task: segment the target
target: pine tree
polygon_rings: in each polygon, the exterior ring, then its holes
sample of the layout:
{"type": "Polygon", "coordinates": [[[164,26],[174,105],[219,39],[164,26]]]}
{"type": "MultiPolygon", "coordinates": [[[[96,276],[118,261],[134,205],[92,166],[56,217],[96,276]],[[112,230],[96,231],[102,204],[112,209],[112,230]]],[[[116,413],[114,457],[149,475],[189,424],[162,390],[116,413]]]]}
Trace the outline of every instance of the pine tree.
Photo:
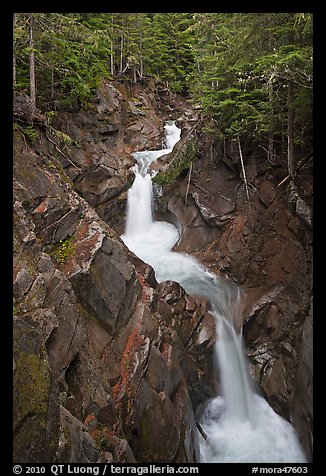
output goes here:
{"type": "Polygon", "coordinates": [[[194,44],[194,51],[196,63],[192,80],[193,100],[200,105],[204,112],[214,117],[218,124],[218,131],[221,137],[236,139],[239,135],[243,135],[257,142],[267,150],[268,159],[272,161],[275,151],[275,142],[280,146],[287,141],[289,171],[293,172],[295,145],[300,140],[303,146],[302,127],[306,129],[308,139],[311,118],[312,66],[312,20],[310,14],[265,13],[259,14],[206,14],[195,14],[195,24],[193,28],[197,38],[203,39],[194,44]]]}

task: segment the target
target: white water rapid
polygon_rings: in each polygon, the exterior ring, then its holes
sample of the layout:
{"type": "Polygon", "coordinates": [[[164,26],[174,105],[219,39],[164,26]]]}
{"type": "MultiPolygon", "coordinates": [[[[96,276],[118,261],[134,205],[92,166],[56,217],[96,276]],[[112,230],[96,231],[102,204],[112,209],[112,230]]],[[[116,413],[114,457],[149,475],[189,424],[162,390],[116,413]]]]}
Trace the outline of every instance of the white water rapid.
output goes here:
{"type": "Polygon", "coordinates": [[[306,459],[292,425],[274,412],[265,399],[256,393],[248,372],[243,345],[242,336],[237,334],[234,327],[239,310],[239,291],[236,286],[225,282],[208,271],[191,256],[170,251],[179,238],[177,228],[170,223],[153,221],[152,210],[153,197],[151,175],[147,173],[148,165],[161,156],[172,150],[175,144],[180,138],[181,130],[171,121],[165,126],[166,136],[166,148],[155,151],[144,151],[133,154],[138,165],[134,167],[135,180],[128,194],[126,233],[121,237],[127,246],[140,258],[154,268],[157,281],[173,280],[181,284],[187,292],[208,297],[212,307],[212,313],[216,316],[218,339],[216,346],[217,359],[219,367],[222,395],[210,400],[200,425],[208,436],[206,441],[199,434],[201,462],[258,463],[305,463],[306,459]]]}

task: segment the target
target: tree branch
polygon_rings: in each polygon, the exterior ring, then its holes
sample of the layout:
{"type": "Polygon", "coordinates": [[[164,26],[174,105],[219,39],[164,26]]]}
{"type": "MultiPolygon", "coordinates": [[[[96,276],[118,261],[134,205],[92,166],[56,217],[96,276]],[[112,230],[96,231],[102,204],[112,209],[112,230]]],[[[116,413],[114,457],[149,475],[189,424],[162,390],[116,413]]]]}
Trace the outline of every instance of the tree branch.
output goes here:
{"type": "Polygon", "coordinates": [[[247,198],[248,199],[248,203],[250,206],[250,200],[248,186],[244,164],[243,159],[241,145],[239,136],[237,136],[238,144],[239,151],[241,164],[243,176],[244,181],[245,185],[247,198]]]}
{"type": "Polygon", "coordinates": [[[52,143],[58,152],[74,167],[82,173],[82,170],[71,161],[58,147],[52,139],[46,134],[45,134],[50,143],[52,143]]]}

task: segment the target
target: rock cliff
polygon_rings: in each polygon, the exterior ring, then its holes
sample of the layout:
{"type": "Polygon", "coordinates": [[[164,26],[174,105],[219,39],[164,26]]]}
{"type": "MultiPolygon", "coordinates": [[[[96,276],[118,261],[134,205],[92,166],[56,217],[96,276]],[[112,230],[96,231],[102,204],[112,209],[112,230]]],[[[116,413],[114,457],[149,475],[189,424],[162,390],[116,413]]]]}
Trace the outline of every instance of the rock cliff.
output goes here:
{"type": "Polygon", "coordinates": [[[193,254],[209,269],[237,283],[241,289],[243,316],[238,328],[242,325],[253,378],[274,410],[293,423],[309,458],[312,458],[312,238],[312,167],[309,162],[297,172],[295,179],[298,192],[293,201],[286,183],[279,185],[287,175],[286,160],[273,165],[269,163],[263,150],[244,147],[244,157],[249,190],[250,204],[248,202],[240,166],[239,152],[233,144],[222,144],[201,128],[193,139],[197,149],[190,179],[189,174],[181,176],[173,183],[163,186],[161,213],[164,207],[179,224],[182,235],[174,249],[193,254]]]}
{"type": "MultiPolygon", "coordinates": [[[[182,123],[184,140],[197,122],[199,116],[186,105],[151,82],[127,86],[114,82],[105,84],[87,110],[48,115],[31,110],[26,96],[14,99],[14,460],[18,462],[198,462],[197,411],[205,400],[216,393],[218,384],[214,379],[212,347],[216,339],[215,324],[204,299],[188,295],[174,282],[157,284],[153,270],[128,251],[118,236],[123,232],[127,191],[133,179],[131,153],[146,148],[160,148],[164,122],[170,116],[182,123]]],[[[199,125],[195,134],[196,150],[191,177],[177,168],[172,184],[157,185],[157,216],[176,223],[182,235],[175,249],[193,254],[209,269],[236,282],[241,287],[243,315],[238,324],[243,327],[253,377],[274,409],[294,424],[308,455],[312,459],[312,189],[309,163],[296,176],[299,194],[289,205],[287,185],[277,186],[287,174],[284,164],[270,165],[263,153],[243,147],[250,195],[248,204],[239,165],[239,154],[232,144],[221,144],[199,125]]],[[[154,168],[164,168],[169,161],[166,156],[154,168]]],[[[184,146],[182,140],[176,150],[184,146]]]]}
{"type": "Polygon", "coordinates": [[[214,392],[212,347],[215,341],[215,326],[204,299],[187,295],[179,285],[169,282],[158,285],[152,269],[130,253],[111,226],[122,227],[122,213],[131,176],[128,169],[133,163],[130,152],[145,147],[154,147],[162,137],[164,118],[156,116],[154,84],[137,93],[117,84],[106,84],[88,111],[57,115],[52,122],[38,111],[30,112],[28,100],[23,97],[15,98],[14,113],[14,263],[14,462],[193,462],[199,459],[198,435],[194,413],[196,407],[214,392]]]}

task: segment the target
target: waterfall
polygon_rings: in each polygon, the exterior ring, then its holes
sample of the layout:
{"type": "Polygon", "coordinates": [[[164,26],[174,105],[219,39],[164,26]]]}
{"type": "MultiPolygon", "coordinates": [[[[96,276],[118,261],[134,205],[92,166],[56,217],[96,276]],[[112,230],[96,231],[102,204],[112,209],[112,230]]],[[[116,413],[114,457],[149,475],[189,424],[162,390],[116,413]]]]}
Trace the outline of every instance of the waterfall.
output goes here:
{"type": "Polygon", "coordinates": [[[132,153],[138,164],[132,168],[135,174],[135,179],[133,185],[128,192],[126,228],[125,233],[128,236],[133,236],[145,232],[147,233],[153,222],[152,213],[153,191],[151,176],[147,171],[150,164],[161,156],[171,152],[175,144],[180,140],[181,134],[181,129],[176,126],[174,121],[170,121],[164,126],[165,134],[165,148],[159,150],[149,151],[143,151],[132,153]]]}
{"type": "Polygon", "coordinates": [[[152,182],[148,173],[144,177],[137,171],[133,186],[128,193],[127,211],[126,230],[126,234],[131,235],[147,232],[150,228],[152,224],[152,205],[153,197],[152,182]]]}
{"type": "Polygon", "coordinates": [[[195,294],[207,297],[211,303],[212,313],[216,317],[218,338],[215,348],[217,354],[222,394],[208,402],[201,424],[208,437],[205,442],[200,435],[201,462],[296,463],[305,463],[306,459],[292,425],[274,412],[265,399],[258,395],[250,378],[241,333],[236,333],[235,324],[239,317],[239,290],[234,284],[222,281],[219,277],[211,273],[192,257],[186,254],[171,251],[179,236],[176,227],[170,223],[153,221],[152,212],[152,187],[151,176],[147,172],[149,164],[160,156],[169,152],[180,138],[181,131],[173,121],[165,125],[165,149],[154,151],[144,151],[133,154],[137,162],[134,182],[128,194],[126,231],[121,237],[130,250],[153,267],[158,282],[169,280],[177,281],[189,294],[195,294]]]}

